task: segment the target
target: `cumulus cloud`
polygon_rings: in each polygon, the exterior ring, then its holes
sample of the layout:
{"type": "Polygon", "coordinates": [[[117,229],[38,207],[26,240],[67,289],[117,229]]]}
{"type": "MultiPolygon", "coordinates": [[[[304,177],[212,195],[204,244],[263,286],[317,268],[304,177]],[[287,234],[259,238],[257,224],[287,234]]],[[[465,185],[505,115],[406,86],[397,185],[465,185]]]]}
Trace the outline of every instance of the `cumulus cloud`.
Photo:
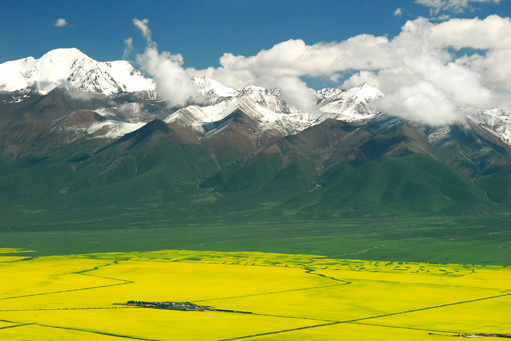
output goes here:
{"type": "Polygon", "coordinates": [[[339,43],[321,43],[307,46],[303,40],[289,40],[276,45],[270,49],[260,51],[257,55],[248,57],[226,53],[220,58],[220,67],[201,70],[190,68],[185,71],[192,76],[204,76],[212,78],[232,88],[241,88],[251,84],[266,87],[275,87],[280,86],[284,96],[291,104],[302,110],[312,111],[313,101],[310,95],[311,91],[299,77],[305,76],[314,77],[328,77],[337,81],[341,76],[335,71],[344,71],[352,69],[377,69],[391,66],[393,62],[385,50],[388,46],[388,39],[384,37],[376,37],[369,35],[360,35],[339,43]],[[375,53],[381,55],[378,59],[374,58],[375,53]],[[293,91],[301,95],[296,96],[293,91]]]}
{"type": "Polygon", "coordinates": [[[159,53],[156,43],[151,40],[151,32],[147,25],[148,19],[139,20],[133,18],[133,23],[141,32],[147,43],[145,50],[143,54],[137,54],[136,59],[142,70],[152,76],[156,86],[156,92],[168,102],[169,106],[174,107],[184,106],[191,96],[196,94],[197,89],[193,87],[189,76],[182,67],[184,62],[183,58],[180,54],[174,55],[166,51],[159,53]]]}
{"type": "Polygon", "coordinates": [[[283,89],[283,95],[293,104],[301,108],[310,108],[307,98],[306,84],[298,77],[325,77],[335,82],[343,81],[342,87],[351,87],[367,83],[380,89],[386,97],[376,104],[387,113],[433,125],[455,122],[461,120],[466,112],[475,108],[485,109],[505,104],[504,99],[511,96],[511,20],[494,15],[483,19],[452,19],[435,24],[424,18],[409,21],[403,26],[399,35],[393,38],[361,35],[339,42],[308,45],[302,40],[289,40],[278,44],[253,56],[244,56],[225,53],[220,59],[220,67],[201,70],[185,69],[190,76],[208,76],[230,87],[239,88],[252,84],[267,87],[279,87],[283,89]],[[468,51],[464,56],[452,51],[468,51]],[[344,79],[345,74],[351,75],[348,79],[344,79]]]}
{"type": "Polygon", "coordinates": [[[442,47],[450,46],[456,49],[469,48],[485,50],[492,49],[511,48],[511,18],[503,18],[497,15],[492,15],[482,20],[477,18],[471,19],[453,19],[438,24],[431,27],[431,38],[432,44],[442,47]]]}
{"type": "Polygon", "coordinates": [[[401,8],[398,8],[393,12],[394,16],[400,17],[402,16],[402,12],[401,8]]]}
{"type": "Polygon", "coordinates": [[[280,76],[270,82],[268,87],[273,88],[277,88],[281,90],[282,96],[289,104],[305,112],[314,112],[316,108],[315,99],[312,91],[307,87],[306,83],[301,80],[297,77],[291,76],[280,76]]]}
{"type": "MultiPolygon", "coordinates": [[[[174,55],[169,52],[159,52],[156,43],[152,41],[147,19],[142,20],[134,19],[133,23],[141,32],[147,42],[144,53],[136,56],[142,70],[153,76],[157,92],[173,106],[183,106],[196,90],[191,84],[190,76],[204,76],[214,79],[227,86],[238,89],[252,84],[268,88],[280,88],[284,98],[292,105],[304,111],[311,112],[315,110],[314,101],[311,91],[300,76],[328,78],[334,82],[343,82],[341,87],[351,87],[367,83],[381,90],[386,97],[373,103],[385,113],[433,125],[441,125],[463,120],[467,112],[476,108],[486,109],[498,106],[511,107],[511,19],[494,15],[483,19],[452,19],[436,23],[424,18],[406,22],[398,36],[392,38],[362,34],[343,41],[310,45],[299,39],[288,40],[275,45],[252,56],[245,56],[226,53],[220,57],[220,67],[198,70],[193,68],[183,69],[183,57],[179,54],[174,55]],[[351,75],[347,80],[343,75],[351,75]]],[[[127,39],[125,52],[129,53],[133,47],[131,39],[127,39]]],[[[447,0],[433,0],[442,8],[448,5],[447,0]]]]}
{"type": "Polygon", "coordinates": [[[430,15],[437,15],[441,11],[451,11],[457,13],[462,13],[468,10],[473,10],[471,3],[493,3],[498,4],[503,0],[415,0],[416,3],[426,6],[430,8],[430,15]]]}
{"type": "Polygon", "coordinates": [[[54,24],[55,27],[64,27],[68,25],[67,21],[63,18],[59,18],[54,24]]]}
{"type": "Polygon", "coordinates": [[[457,111],[455,103],[449,99],[444,92],[436,87],[433,83],[422,80],[417,83],[410,86],[403,87],[387,95],[378,102],[378,107],[383,110],[404,118],[415,120],[428,124],[433,125],[453,123],[457,121],[457,116],[452,114],[457,111]]]}
{"type": "Polygon", "coordinates": [[[345,84],[352,84],[355,77],[364,78],[377,83],[381,91],[385,94],[384,98],[374,104],[382,110],[397,116],[418,121],[432,125],[446,124],[462,120],[467,112],[477,108],[489,108],[497,104],[497,97],[483,80],[480,72],[471,67],[467,67],[468,61],[464,64],[453,59],[453,55],[447,51],[447,47],[460,46],[467,47],[466,44],[460,44],[458,38],[444,30],[443,24],[433,25],[427,20],[423,18],[407,22],[403,28],[401,34],[392,40],[390,44],[395,52],[396,61],[400,67],[382,69],[370,75],[360,72],[349,79],[345,84]]]}

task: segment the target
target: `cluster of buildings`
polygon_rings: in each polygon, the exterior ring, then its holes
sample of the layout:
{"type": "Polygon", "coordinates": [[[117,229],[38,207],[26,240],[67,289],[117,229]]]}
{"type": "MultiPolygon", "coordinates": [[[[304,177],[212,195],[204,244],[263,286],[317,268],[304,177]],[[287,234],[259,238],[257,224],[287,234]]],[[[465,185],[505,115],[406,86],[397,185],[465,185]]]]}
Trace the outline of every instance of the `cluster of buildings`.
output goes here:
{"type": "Polygon", "coordinates": [[[115,303],[118,305],[136,306],[140,307],[149,308],[164,309],[186,311],[215,311],[214,307],[208,306],[202,306],[194,304],[190,302],[170,302],[148,301],[137,301],[131,300],[126,303],[115,303]]]}

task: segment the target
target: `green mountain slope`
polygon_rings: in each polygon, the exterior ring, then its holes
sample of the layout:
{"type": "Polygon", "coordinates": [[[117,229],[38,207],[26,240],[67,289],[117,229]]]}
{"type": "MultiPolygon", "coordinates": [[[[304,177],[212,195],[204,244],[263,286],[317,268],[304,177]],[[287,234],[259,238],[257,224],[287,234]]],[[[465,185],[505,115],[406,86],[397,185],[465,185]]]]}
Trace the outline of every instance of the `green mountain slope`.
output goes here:
{"type": "Polygon", "coordinates": [[[294,136],[287,136],[262,149],[245,149],[242,140],[250,138],[250,123],[240,114],[223,130],[225,141],[218,135],[201,139],[178,123],[167,124],[157,120],[107,146],[101,146],[96,139],[80,139],[54,152],[36,157],[29,157],[0,165],[0,202],[1,206],[27,210],[102,209],[106,207],[124,210],[157,207],[168,207],[169,216],[191,217],[222,216],[252,217],[261,220],[284,219],[330,219],[340,217],[456,215],[464,214],[490,214],[504,211],[497,202],[506,204],[510,193],[503,190],[491,190],[490,199],[478,184],[488,190],[500,183],[494,179],[507,179],[504,170],[482,178],[476,183],[449,165],[426,153],[427,144],[420,132],[412,126],[402,125],[388,131],[373,127],[330,120],[294,136]]]}
{"type": "Polygon", "coordinates": [[[191,144],[183,140],[161,121],[155,121],[132,133],[127,135],[111,145],[92,153],[86,147],[93,147],[93,140],[82,140],[66,146],[65,150],[38,158],[23,159],[3,166],[0,175],[1,192],[0,199],[5,205],[30,204],[47,209],[60,208],[112,206],[125,207],[143,205],[159,205],[186,197],[190,200],[205,200],[212,195],[205,191],[197,189],[197,183],[204,178],[218,172],[217,164],[206,150],[200,146],[191,144]]]}
{"type": "Polygon", "coordinates": [[[509,166],[495,173],[482,177],[478,179],[477,184],[483,188],[487,193],[490,199],[496,202],[501,204],[510,209],[511,209],[511,166],[509,166]]]}

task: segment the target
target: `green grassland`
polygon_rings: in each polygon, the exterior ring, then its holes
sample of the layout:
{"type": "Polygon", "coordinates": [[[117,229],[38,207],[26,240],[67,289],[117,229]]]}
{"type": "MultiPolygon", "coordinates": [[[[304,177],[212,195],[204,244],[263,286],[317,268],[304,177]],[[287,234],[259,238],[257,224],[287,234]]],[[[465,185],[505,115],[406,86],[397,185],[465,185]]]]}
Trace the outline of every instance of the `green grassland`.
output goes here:
{"type": "Polygon", "coordinates": [[[3,211],[0,232],[0,248],[23,248],[35,250],[34,256],[119,251],[150,251],[168,249],[226,251],[251,251],[322,255],[335,258],[443,263],[511,265],[511,216],[484,216],[412,218],[373,218],[339,219],[327,221],[265,221],[259,217],[260,212],[228,216],[221,214],[200,218],[191,217],[184,213],[175,216],[169,215],[169,207],[133,210],[112,209],[107,207],[103,209],[29,212],[21,213],[3,211]]]}
{"type": "Polygon", "coordinates": [[[472,181],[430,156],[419,154],[380,158],[361,164],[346,162],[318,172],[317,158],[299,154],[284,157],[277,153],[262,153],[249,157],[226,148],[214,158],[202,147],[185,143],[157,123],[101,149],[90,140],[80,140],[53,153],[0,165],[0,242],[6,287],[0,312],[0,338],[17,339],[40,335],[42,339],[86,339],[92,335],[106,339],[120,336],[151,340],[171,339],[170,332],[182,339],[204,339],[204,333],[217,340],[244,337],[263,340],[339,339],[368,339],[425,340],[432,331],[437,339],[451,338],[460,332],[504,332],[508,315],[504,307],[509,303],[508,279],[493,273],[491,277],[475,277],[472,272],[511,266],[511,222],[507,190],[504,171],[472,181]],[[112,309],[112,298],[120,302],[133,299],[199,301],[227,309],[255,312],[251,314],[177,314],[145,309],[112,309]],[[477,312],[487,312],[495,317],[476,320],[477,312]],[[157,297],[134,297],[142,292],[158,293],[157,297]],[[475,279],[468,287],[454,282],[475,279]]]}
{"type": "Polygon", "coordinates": [[[48,154],[22,158],[13,162],[0,164],[0,247],[34,249],[37,255],[48,255],[119,251],[144,251],[172,249],[276,252],[324,255],[329,257],[443,263],[510,265],[511,217],[509,213],[507,169],[472,181],[453,168],[428,155],[413,153],[398,157],[380,157],[370,161],[336,161],[321,169],[316,154],[299,152],[296,146],[275,146],[255,155],[241,153],[232,147],[218,149],[214,155],[200,145],[188,142],[192,137],[180,134],[160,121],[155,121],[107,146],[101,146],[95,139],[80,139],[48,154]]]}

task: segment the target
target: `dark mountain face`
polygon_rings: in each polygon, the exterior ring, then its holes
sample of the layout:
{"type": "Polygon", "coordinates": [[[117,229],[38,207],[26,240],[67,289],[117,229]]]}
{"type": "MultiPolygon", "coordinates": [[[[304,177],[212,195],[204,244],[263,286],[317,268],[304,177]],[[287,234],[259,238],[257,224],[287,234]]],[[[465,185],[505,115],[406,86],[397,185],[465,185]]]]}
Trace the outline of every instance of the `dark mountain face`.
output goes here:
{"type": "Polygon", "coordinates": [[[173,212],[189,211],[203,215],[213,213],[252,214],[274,218],[299,217],[308,219],[350,216],[410,216],[440,214],[488,214],[511,209],[510,171],[511,153],[506,127],[508,114],[505,110],[477,111],[464,122],[450,126],[432,127],[385,115],[370,106],[370,102],[383,95],[367,84],[344,91],[331,88],[313,92],[318,106],[315,113],[304,113],[286,103],[278,90],[251,87],[234,91],[206,78],[193,79],[201,95],[191,98],[185,108],[170,108],[151,90],[150,81],[137,74],[138,81],[149,82],[137,92],[88,92],[57,87],[43,95],[34,88],[0,93],[0,204],[13,207],[30,206],[35,208],[58,209],[104,206],[120,208],[166,206],[173,212]]]}
{"type": "MultiPolygon", "coordinates": [[[[407,216],[463,214],[490,214],[507,211],[509,190],[495,185],[508,178],[509,148],[483,132],[466,125],[447,127],[454,137],[442,144],[428,142],[431,128],[388,117],[379,117],[368,123],[327,120],[296,135],[287,136],[259,149],[253,142],[250,125],[254,124],[240,113],[213,135],[202,137],[175,122],[169,124],[156,120],[101,148],[94,140],[81,138],[44,156],[23,158],[0,166],[1,202],[5,204],[28,203],[36,207],[55,208],[90,207],[105,205],[124,207],[151,205],[185,206],[198,214],[254,212],[261,212],[261,218],[282,219],[289,217],[308,219],[359,216],[407,216]],[[501,162],[502,170],[485,174],[497,161],[501,162]],[[456,169],[471,169],[469,177],[456,169]],[[462,157],[466,163],[457,163],[462,157]]],[[[74,113],[77,119],[97,119],[88,111],[74,113]]]]}
{"type": "Polygon", "coordinates": [[[294,136],[287,136],[260,151],[232,169],[226,168],[220,173],[204,182],[203,186],[217,191],[233,198],[232,202],[227,199],[228,206],[246,208],[245,203],[238,198],[251,197],[251,204],[258,207],[271,206],[275,210],[282,210],[308,216],[371,215],[402,215],[491,213],[503,210],[488,199],[484,190],[454,167],[464,170],[469,166],[455,162],[461,158],[471,165],[471,177],[482,178],[492,160],[499,160],[503,163],[509,162],[507,156],[509,149],[502,144],[495,146],[487,140],[490,136],[456,126],[448,127],[456,133],[457,140],[448,140],[449,148],[441,144],[431,146],[428,142],[428,128],[392,118],[380,118],[368,124],[343,122],[329,119],[294,136]],[[463,143],[467,140],[483,145],[484,153],[463,143]],[[440,157],[452,162],[452,166],[441,161],[440,157]]]}
{"type": "MultiPolygon", "coordinates": [[[[63,146],[87,135],[99,135],[105,134],[109,131],[100,130],[86,131],[95,125],[109,121],[121,123],[130,121],[130,115],[136,114],[137,121],[148,122],[157,118],[162,118],[171,113],[160,100],[151,95],[144,92],[136,93],[122,93],[110,96],[80,92],[71,92],[61,88],[57,88],[47,94],[42,95],[34,91],[27,90],[10,93],[6,92],[0,93],[0,160],[9,161],[29,155],[37,155],[46,153],[63,146]],[[129,109],[129,104],[134,104],[137,108],[136,113],[129,109]],[[103,109],[102,115],[97,113],[97,109],[103,109]]],[[[98,139],[97,144],[101,145],[112,141],[98,139]]]]}

